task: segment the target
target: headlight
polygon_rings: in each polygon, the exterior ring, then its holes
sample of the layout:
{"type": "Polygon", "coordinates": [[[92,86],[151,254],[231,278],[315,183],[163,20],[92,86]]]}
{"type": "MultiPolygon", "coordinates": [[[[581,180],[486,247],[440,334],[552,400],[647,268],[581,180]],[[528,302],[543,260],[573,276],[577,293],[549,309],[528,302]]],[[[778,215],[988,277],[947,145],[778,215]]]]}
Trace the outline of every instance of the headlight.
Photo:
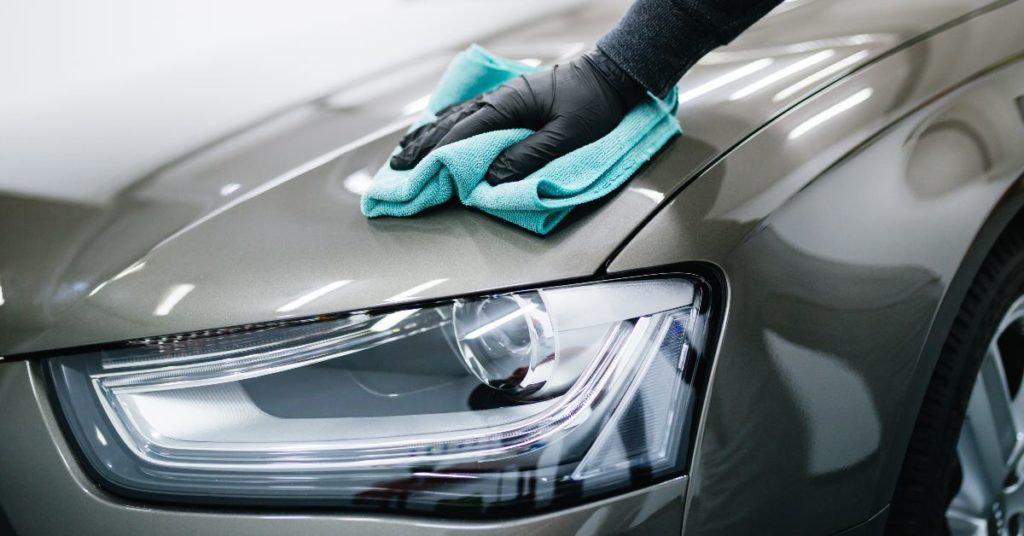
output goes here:
{"type": "Polygon", "coordinates": [[[693,372],[704,346],[707,301],[705,286],[696,279],[679,276],[583,284],[458,300],[380,312],[361,312],[290,323],[143,340],[106,351],[55,358],[48,365],[69,428],[95,473],[115,489],[148,497],[240,503],[296,503],[453,513],[467,515],[561,506],[679,474],[685,470],[694,405],[693,372]]]}

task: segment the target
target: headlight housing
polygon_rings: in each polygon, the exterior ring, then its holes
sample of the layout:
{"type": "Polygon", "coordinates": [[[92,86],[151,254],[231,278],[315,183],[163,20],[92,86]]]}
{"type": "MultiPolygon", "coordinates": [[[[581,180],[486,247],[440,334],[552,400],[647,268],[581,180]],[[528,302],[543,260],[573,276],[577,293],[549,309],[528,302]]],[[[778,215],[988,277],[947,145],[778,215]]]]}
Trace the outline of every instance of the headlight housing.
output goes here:
{"type": "Polygon", "coordinates": [[[48,366],[68,426],[93,471],[106,483],[128,494],[207,502],[304,504],[471,515],[564,506],[684,472],[694,411],[694,370],[705,347],[709,300],[705,283],[692,276],[663,276],[563,286],[448,301],[377,312],[359,312],[274,325],[143,340],[114,349],[49,359],[48,366]]]}

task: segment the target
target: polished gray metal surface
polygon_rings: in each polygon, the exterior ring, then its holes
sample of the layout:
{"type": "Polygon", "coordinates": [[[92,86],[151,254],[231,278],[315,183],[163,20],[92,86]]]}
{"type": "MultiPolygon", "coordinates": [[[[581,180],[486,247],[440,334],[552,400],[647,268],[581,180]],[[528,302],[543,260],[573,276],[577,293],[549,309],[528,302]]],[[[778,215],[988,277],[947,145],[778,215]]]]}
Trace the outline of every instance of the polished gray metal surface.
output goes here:
{"type": "Polygon", "coordinates": [[[953,499],[947,514],[952,534],[958,536],[986,536],[992,534],[1015,536],[1024,533],[1024,486],[1020,464],[1024,449],[1024,398],[1018,390],[1011,391],[1011,385],[1019,385],[1019,381],[1010,382],[1004,362],[1017,363],[1024,356],[1004,355],[1005,351],[1015,351],[1018,347],[1000,347],[1006,336],[1019,337],[1024,333],[1024,297],[1020,297],[1006,312],[989,344],[969,400],[957,450],[963,477],[959,491],[953,499]]]}
{"type": "MultiPolygon", "coordinates": [[[[0,308],[0,355],[320,313],[595,274],[627,272],[686,261],[704,261],[721,269],[728,283],[727,308],[689,479],[543,518],[487,524],[497,533],[520,533],[541,525],[559,534],[594,534],[633,529],[646,533],[729,534],[878,533],[934,357],[924,351],[927,341],[946,336],[934,323],[978,229],[1022,188],[1024,123],[1018,101],[1023,92],[1024,2],[792,0],[730,46],[709,56],[682,80],[680,118],[686,132],[610,199],[587,208],[548,238],[538,238],[469,210],[447,206],[410,219],[365,221],[357,212],[358,192],[392,146],[446,61],[444,54],[411,63],[403,73],[302,106],[148,175],[100,207],[0,194],[0,278],[5,302],[0,308]]],[[[98,491],[83,474],[61,435],[34,364],[0,364],[0,431],[19,430],[0,442],[0,502],[15,528],[29,534],[102,527],[132,533],[295,531],[302,533],[465,529],[466,523],[364,515],[203,512],[126,502],[98,491]],[[61,504],[61,516],[39,516],[43,504],[61,504]]],[[[579,53],[621,14],[623,3],[564,13],[483,41],[500,54],[551,61],[579,53]]]]}
{"type": "MultiPolygon", "coordinates": [[[[679,115],[687,134],[673,142],[657,159],[607,200],[579,210],[578,216],[547,238],[540,238],[476,212],[447,206],[409,219],[366,220],[358,211],[359,193],[421,106],[454,50],[411,59],[387,73],[279,115],[240,134],[171,163],[99,203],[0,194],[0,281],[5,301],[0,310],[0,355],[332,312],[417,297],[428,298],[593,274],[635,228],[701,167],[824,84],[935,27],[986,3],[981,0],[951,0],[899,3],[847,0],[789,2],[729,46],[708,56],[682,80],[679,115]]],[[[621,15],[627,2],[607,2],[517,27],[482,42],[500,55],[554,62],[580,53],[621,15]]],[[[902,60],[911,80],[915,65],[902,60]]]]}
{"type": "Polygon", "coordinates": [[[729,281],[728,317],[714,369],[691,480],[685,529],[697,534],[735,534],[759,523],[771,533],[822,534],[855,524],[886,505],[904,457],[904,446],[935,356],[921,353],[945,293],[988,214],[1019,184],[1024,165],[1024,122],[1015,102],[1024,91],[1024,65],[1015,60],[1024,46],[1018,28],[1024,5],[1017,3],[976,17],[871,66],[789,112],[713,166],[654,217],[610,264],[611,273],[692,258],[720,265],[729,281]],[[778,516],[777,512],[804,511],[800,517],[778,516]],[[980,78],[960,88],[960,82],[980,73],[980,78]],[[986,75],[980,72],[999,65],[1003,68],[986,75]]]}

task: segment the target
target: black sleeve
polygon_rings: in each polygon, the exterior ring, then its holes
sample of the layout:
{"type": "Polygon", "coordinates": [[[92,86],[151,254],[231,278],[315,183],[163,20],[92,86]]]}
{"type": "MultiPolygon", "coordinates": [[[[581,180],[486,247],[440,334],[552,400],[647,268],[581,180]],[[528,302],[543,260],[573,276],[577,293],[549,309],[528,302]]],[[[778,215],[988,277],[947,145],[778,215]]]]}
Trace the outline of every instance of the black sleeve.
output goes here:
{"type": "Polygon", "coordinates": [[[663,97],[695,62],[714,48],[728,43],[779,4],[783,0],[637,0],[614,29],[599,41],[598,48],[651,92],[663,97]]]}

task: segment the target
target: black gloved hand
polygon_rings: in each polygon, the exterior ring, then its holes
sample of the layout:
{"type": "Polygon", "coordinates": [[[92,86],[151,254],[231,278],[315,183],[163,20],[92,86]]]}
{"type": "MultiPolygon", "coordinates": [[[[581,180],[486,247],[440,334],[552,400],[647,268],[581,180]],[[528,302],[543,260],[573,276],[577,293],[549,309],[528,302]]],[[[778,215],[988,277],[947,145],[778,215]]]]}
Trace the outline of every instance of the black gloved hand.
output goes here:
{"type": "Polygon", "coordinates": [[[550,70],[519,77],[490,92],[441,110],[435,122],[423,126],[406,135],[400,142],[403,151],[391,158],[391,168],[398,170],[411,169],[433,149],[488,131],[515,128],[528,128],[536,132],[500,153],[485,174],[485,180],[492,185],[519,180],[539,169],[550,161],[604,136],[616,127],[627,112],[645,96],[646,90],[597,49],[565,65],[557,66],[550,70]]]}

